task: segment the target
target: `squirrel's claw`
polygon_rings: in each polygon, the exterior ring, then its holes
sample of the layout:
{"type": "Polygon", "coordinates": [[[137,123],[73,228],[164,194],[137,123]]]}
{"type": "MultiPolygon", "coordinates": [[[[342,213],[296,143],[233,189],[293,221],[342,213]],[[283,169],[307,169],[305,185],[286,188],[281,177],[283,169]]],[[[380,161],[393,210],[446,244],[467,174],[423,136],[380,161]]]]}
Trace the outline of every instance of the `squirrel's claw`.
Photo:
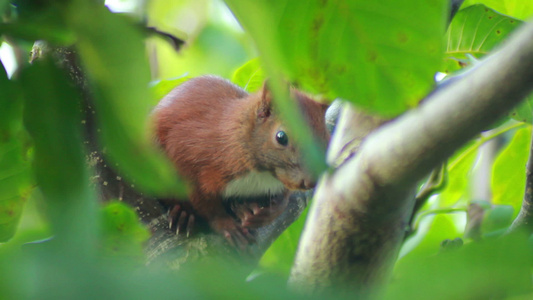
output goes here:
{"type": "Polygon", "coordinates": [[[195,217],[193,213],[189,211],[183,206],[177,203],[170,211],[169,209],[168,217],[169,227],[170,231],[175,229],[176,235],[180,235],[180,234],[184,235],[188,238],[193,231],[195,223],[195,217]]]}

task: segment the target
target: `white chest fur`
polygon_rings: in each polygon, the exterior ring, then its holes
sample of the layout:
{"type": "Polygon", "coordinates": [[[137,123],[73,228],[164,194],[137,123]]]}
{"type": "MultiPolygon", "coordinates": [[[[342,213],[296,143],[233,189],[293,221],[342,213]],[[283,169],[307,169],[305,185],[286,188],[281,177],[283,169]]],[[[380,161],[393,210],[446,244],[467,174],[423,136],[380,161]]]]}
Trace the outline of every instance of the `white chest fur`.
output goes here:
{"type": "Polygon", "coordinates": [[[242,197],[264,195],[268,194],[273,195],[280,194],[285,188],[283,184],[268,172],[258,172],[252,171],[245,175],[231,181],[226,187],[223,194],[224,198],[233,197],[242,197]]]}

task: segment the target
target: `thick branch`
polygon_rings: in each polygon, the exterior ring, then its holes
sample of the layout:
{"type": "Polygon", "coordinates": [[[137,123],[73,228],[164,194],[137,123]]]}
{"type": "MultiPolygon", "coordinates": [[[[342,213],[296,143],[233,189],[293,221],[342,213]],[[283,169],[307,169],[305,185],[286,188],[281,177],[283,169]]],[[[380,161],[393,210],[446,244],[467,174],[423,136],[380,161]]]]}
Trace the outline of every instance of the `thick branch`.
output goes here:
{"type": "Polygon", "coordinates": [[[526,186],[523,200],[521,208],[519,213],[517,217],[513,223],[510,230],[513,231],[517,229],[525,229],[529,232],[533,232],[533,139],[530,147],[530,155],[526,167],[526,186]]]}
{"type": "Polygon", "coordinates": [[[431,94],[420,107],[382,126],[365,139],[357,155],[348,158],[338,169],[323,178],[313,202],[291,275],[291,284],[305,292],[320,290],[338,284],[364,294],[369,292],[387,278],[404,236],[406,223],[412,212],[414,191],[419,180],[450,156],[466,142],[505,114],[531,92],[533,85],[533,24],[527,24],[511,37],[499,52],[486,59],[473,69],[431,94]]]}

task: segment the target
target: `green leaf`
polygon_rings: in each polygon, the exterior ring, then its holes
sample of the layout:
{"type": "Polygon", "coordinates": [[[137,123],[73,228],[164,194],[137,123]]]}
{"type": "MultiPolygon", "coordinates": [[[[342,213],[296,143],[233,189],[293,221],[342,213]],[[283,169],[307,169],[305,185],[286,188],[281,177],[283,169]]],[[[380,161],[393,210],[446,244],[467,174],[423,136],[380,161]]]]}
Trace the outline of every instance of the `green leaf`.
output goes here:
{"type": "Polygon", "coordinates": [[[135,211],[129,206],[120,202],[111,202],[101,209],[102,227],[101,235],[102,233],[103,249],[105,254],[138,259],[142,259],[144,254],[143,251],[144,242],[146,242],[150,235],[147,229],[141,224],[135,211]]]}
{"type": "Polygon", "coordinates": [[[469,194],[468,187],[470,175],[472,169],[477,155],[477,147],[480,145],[472,144],[457,152],[457,153],[449,162],[447,166],[448,178],[446,186],[439,195],[438,199],[439,207],[447,207],[454,206],[461,202],[465,203],[469,198],[469,194]]]}
{"type": "Polygon", "coordinates": [[[402,247],[400,254],[400,259],[397,265],[396,273],[397,272],[401,273],[404,266],[415,262],[422,256],[429,256],[437,254],[439,252],[441,242],[446,239],[453,239],[460,236],[461,234],[457,229],[452,215],[444,214],[438,214],[433,217],[429,217],[422,222],[414,236],[408,239],[402,247]]]}
{"type": "Polygon", "coordinates": [[[504,204],[512,206],[514,210],[514,217],[519,212],[525,191],[525,170],[530,150],[531,134],[531,127],[518,129],[511,141],[504,150],[500,153],[496,159],[492,169],[491,187],[493,194],[493,204],[504,204]]]}
{"type": "Polygon", "coordinates": [[[65,247],[84,253],[89,252],[93,249],[93,240],[96,235],[95,209],[97,202],[94,192],[89,187],[89,178],[85,162],[85,155],[82,149],[80,106],[78,93],[69,82],[67,77],[50,58],[36,62],[21,73],[21,84],[24,84],[24,123],[33,140],[35,149],[33,169],[36,180],[46,200],[50,220],[58,241],[65,243],[65,247]]]}
{"type": "Polygon", "coordinates": [[[22,127],[22,105],[20,96],[13,82],[9,80],[1,62],[0,63],[0,174],[0,242],[6,242],[15,234],[30,187],[28,162],[24,159],[24,153],[23,140],[21,139],[22,127]]]}
{"type": "Polygon", "coordinates": [[[509,116],[515,120],[526,123],[533,124],[533,95],[530,95],[529,97],[524,100],[523,101],[520,105],[516,106],[510,111],[509,116]]]}
{"type": "Polygon", "coordinates": [[[0,14],[3,14],[5,9],[8,7],[9,0],[0,0],[0,14]]]}
{"type": "Polygon", "coordinates": [[[182,77],[160,80],[151,84],[151,89],[153,96],[153,102],[155,106],[164,96],[165,96],[173,89],[182,83],[190,79],[190,77],[186,76],[182,76],[182,77]]]}
{"type": "Polygon", "coordinates": [[[4,34],[10,36],[31,41],[44,40],[53,44],[60,45],[69,45],[75,42],[75,36],[72,31],[68,30],[68,28],[47,24],[37,23],[26,21],[25,22],[5,23],[0,23],[0,34],[4,34]]]}
{"type": "MultiPolygon", "coordinates": [[[[496,46],[503,41],[512,32],[524,23],[520,20],[501,14],[483,5],[479,4],[465,8],[459,11],[452,21],[449,27],[445,38],[447,42],[446,51],[447,56],[443,61],[441,71],[447,74],[450,74],[460,70],[469,65],[472,60],[468,55],[480,58],[487,54],[496,46]]],[[[526,104],[516,108],[511,112],[510,116],[518,120],[530,120],[531,118],[527,111],[526,104]]]]}
{"type": "Polygon", "coordinates": [[[260,64],[260,60],[256,58],[249,61],[234,72],[232,78],[232,82],[238,85],[248,92],[254,92],[260,89],[265,81],[266,77],[260,64]]]}
{"type": "Polygon", "coordinates": [[[499,12],[499,13],[523,20],[527,20],[533,16],[533,2],[529,1],[519,0],[466,0],[462,5],[463,9],[464,8],[477,3],[483,4],[499,12]]]}
{"type": "Polygon", "coordinates": [[[14,234],[22,213],[25,202],[30,190],[29,172],[28,163],[23,158],[23,148],[20,141],[13,139],[7,142],[0,142],[0,242],[4,242],[11,238],[14,234]]]}
{"type": "Polygon", "coordinates": [[[37,1],[19,0],[14,2],[13,9],[10,17],[6,19],[5,23],[0,23],[0,33],[8,35],[14,38],[27,40],[32,42],[38,40],[44,40],[51,44],[60,45],[70,45],[76,41],[76,36],[69,26],[65,26],[64,17],[68,5],[61,5],[58,3],[52,3],[48,1],[37,1]]]}
{"type": "Polygon", "coordinates": [[[530,291],[531,268],[533,259],[531,249],[527,243],[527,235],[509,235],[501,238],[487,241],[483,243],[473,243],[467,244],[454,251],[449,251],[436,255],[422,255],[404,265],[401,272],[396,272],[394,278],[387,287],[386,296],[382,299],[487,299],[497,295],[506,298],[522,295],[530,291]]]}
{"type": "Polygon", "coordinates": [[[510,33],[520,26],[523,22],[517,19],[503,15],[483,5],[474,5],[461,10],[456,15],[450,25],[445,38],[448,41],[446,51],[447,54],[459,58],[464,58],[467,53],[480,57],[486,54],[505,39],[510,33]]]}
{"type": "Polygon", "coordinates": [[[130,183],[134,184],[142,191],[160,196],[171,196],[184,195],[184,183],[177,180],[175,171],[171,164],[155,146],[149,124],[149,116],[151,108],[151,96],[148,87],[150,76],[150,71],[145,55],[144,43],[141,34],[125,19],[111,13],[104,7],[85,1],[78,0],[71,5],[68,17],[68,23],[78,35],[77,49],[95,93],[96,114],[101,130],[101,139],[105,147],[107,156],[130,183]]]}
{"type": "Polygon", "coordinates": [[[367,109],[386,115],[395,115],[417,104],[433,86],[433,75],[442,60],[442,40],[447,12],[447,1],[440,0],[430,1],[324,1],[314,0],[310,1],[268,0],[246,1],[226,0],[228,5],[245,29],[252,35],[261,54],[263,65],[269,76],[278,77],[283,73],[303,84],[305,88],[317,93],[323,93],[332,98],[341,97],[367,109]]]}

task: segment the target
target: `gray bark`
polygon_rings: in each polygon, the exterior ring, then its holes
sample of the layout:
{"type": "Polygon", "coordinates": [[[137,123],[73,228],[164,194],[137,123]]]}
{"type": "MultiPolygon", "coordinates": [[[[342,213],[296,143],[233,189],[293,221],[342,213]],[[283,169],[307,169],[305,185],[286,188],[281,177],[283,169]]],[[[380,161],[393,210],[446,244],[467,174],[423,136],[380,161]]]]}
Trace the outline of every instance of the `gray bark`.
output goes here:
{"type": "Polygon", "coordinates": [[[530,233],[533,232],[533,139],[530,148],[530,155],[526,167],[526,186],[523,200],[521,208],[519,213],[517,217],[514,221],[509,231],[514,231],[518,229],[523,229],[530,233]]]}

